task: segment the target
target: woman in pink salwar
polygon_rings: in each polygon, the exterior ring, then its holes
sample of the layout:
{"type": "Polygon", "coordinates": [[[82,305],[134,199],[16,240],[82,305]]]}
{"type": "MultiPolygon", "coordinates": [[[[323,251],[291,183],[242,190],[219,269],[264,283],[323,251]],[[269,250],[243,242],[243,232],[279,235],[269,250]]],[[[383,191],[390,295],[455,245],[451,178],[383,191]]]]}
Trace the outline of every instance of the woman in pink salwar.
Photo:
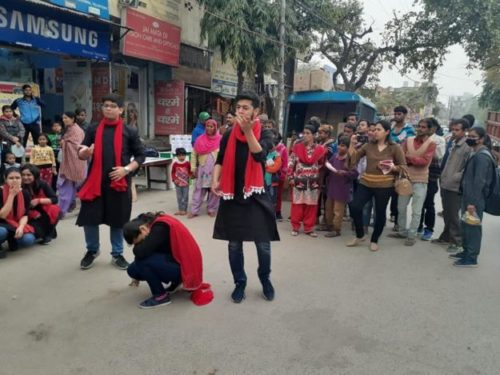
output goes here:
{"type": "Polygon", "coordinates": [[[84,132],[76,122],[76,115],[72,112],[65,112],[62,117],[65,128],[64,136],[61,141],[61,147],[62,159],[60,165],[59,174],[57,182],[57,188],[59,196],[59,206],[61,209],[61,217],[63,217],[75,207],[77,189],[86,176],[87,161],[78,159],[78,149],[84,138],[84,132]]]}
{"type": "Polygon", "coordinates": [[[188,219],[199,215],[202,204],[206,195],[208,194],[207,212],[210,217],[215,217],[219,206],[219,197],[210,192],[212,175],[219,150],[220,141],[222,137],[217,130],[217,122],[212,119],[206,121],[205,126],[205,133],[196,139],[191,156],[191,167],[193,178],[195,178],[195,183],[191,207],[191,211],[188,215],[188,219]]]}

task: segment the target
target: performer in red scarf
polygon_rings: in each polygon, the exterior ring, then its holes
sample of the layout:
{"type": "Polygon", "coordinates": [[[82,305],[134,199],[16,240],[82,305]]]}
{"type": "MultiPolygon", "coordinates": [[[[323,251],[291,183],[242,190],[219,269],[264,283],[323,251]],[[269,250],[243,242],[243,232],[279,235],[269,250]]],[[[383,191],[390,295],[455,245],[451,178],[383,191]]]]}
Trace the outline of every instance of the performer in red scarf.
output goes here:
{"type": "Polygon", "coordinates": [[[298,142],[294,145],[289,161],[289,185],[293,187],[292,198],[291,218],[292,230],[291,235],[297,236],[302,222],[304,226],[304,232],[312,237],[317,237],[314,227],[316,220],[320,188],[320,179],[319,175],[321,166],[324,162],[326,150],[323,146],[314,143],[314,139],[315,127],[307,124],[304,128],[304,137],[302,142],[298,142]]]}
{"type": "Polygon", "coordinates": [[[264,166],[268,152],[273,148],[273,133],[269,130],[263,130],[258,119],[260,101],[257,95],[249,92],[238,95],[235,100],[236,106],[236,121],[232,128],[225,133],[221,142],[220,148],[213,174],[212,192],[222,197],[215,224],[213,238],[229,241],[229,261],[235,285],[231,298],[236,303],[240,303],[245,297],[245,291],[247,280],[244,268],[243,241],[249,241],[255,242],[259,260],[258,276],[262,284],[264,297],[268,300],[274,300],[275,292],[270,280],[271,264],[271,241],[278,241],[279,237],[275,219],[274,207],[264,188],[264,166]]]}
{"type": "Polygon", "coordinates": [[[29,224],[33,226],[35,230],[36,237],[41,238],[44,244],[50,242],[52,239],[57,237],[56,226],[59,220],[61,210],[58,204],[58,198],[52,187],[45,182],[40,177],[40,172],[37,166],[30,164],[25,164],[21,169],[22,180],[23,186],[23,190],[29,194],[30,200],[28,218],[29,216],[29,224]]]}
{"type": "Polygon", "coordinates": [[[158,213],[145,213],[124,225],[124,237],[127,243],[134,245],[133,251],[135,256],[135,261],[131,263],[127,270],[128,275],[133,279],[132,285],[138,285],[138,281],[146,281],[152,293],[151,297],[140,303],[139,308],[153,308],[170,304],[170,294],[174,292],[182,285],[183,289],[190,292],[193,303],[200,305],[209,304],[214,297],[209,284],[203,283],[203,268],[201,251],[196,241],[189,231],[179,220],[160,212],[158,213]],[[170,284],[168,288],[163,287],[163,283],[170,284]]]}
{"type": "MultiPolygon", "coordinates": [[[[26,247],[32,245],[35,241],[34,229],[28,222],[29,195],[21,189],[21,174],[19,168],[11,167],[5,173],[5,183],[0,189],[0,245],[7,240],[9,245],[9,249],[13,251],[20,247],[26,247]]],[[[1,257],[6,256],[3,251],[1,257]]]]}
{"type": "Polygon", "coordinates": [[[77,221],[77,225],[84,227],[85,238],[87,251],[80,265],[82,269],[90,269],[99,253],[100,246],[99,237],[99,224],[107,224],[110,228],[112,264],[123,270],[128,267],[128,263],[123,256],[123,225],[130,220],[132,202],[130,185],[130,173],[137,169],[145,160],[144,149],[136,128],[124,126],[121,117],[124,110],[123,101],[119,96],[112,94],[102,98],[102,110],[103,118],[98,125],[90,126],[87,131],[78,155],[83,161],[92,158],[89,168],[88,175],[78,195],[82,203],[77,221]]]}

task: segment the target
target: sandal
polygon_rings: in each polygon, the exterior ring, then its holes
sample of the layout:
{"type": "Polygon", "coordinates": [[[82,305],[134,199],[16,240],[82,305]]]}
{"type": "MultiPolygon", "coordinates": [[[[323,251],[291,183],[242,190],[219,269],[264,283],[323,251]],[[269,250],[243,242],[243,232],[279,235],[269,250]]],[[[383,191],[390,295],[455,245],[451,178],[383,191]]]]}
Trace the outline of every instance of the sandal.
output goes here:
{"type": "Polygon", "coordinates": [[[305,233],[307,235],[311,237],[316,238],[318,237],[318,234],[315,232],[314,231],[305,233]]]}
{"type": "Polygon", "coordinates": [[[298,236],[299,232],[298,234],[298,231],[296,231],[292,230],[291,235],[294,236],[298,236]]]}
{"type": "Polygon", "coordinates": [[[345,245],[348,247],[353,247],[357,246],[363,242],[364,242],[366,238],[364,237],[362,238],[355,238],[350,241],[345,245]]]}

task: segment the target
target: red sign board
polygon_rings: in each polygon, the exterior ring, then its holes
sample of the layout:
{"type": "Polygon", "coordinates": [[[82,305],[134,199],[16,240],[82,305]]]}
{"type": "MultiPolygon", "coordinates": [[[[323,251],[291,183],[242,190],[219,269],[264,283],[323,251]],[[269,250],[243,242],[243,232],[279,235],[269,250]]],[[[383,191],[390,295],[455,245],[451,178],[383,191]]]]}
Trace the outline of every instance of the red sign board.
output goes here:
{"type": "Polygon", "coordinates": [[[127,33],[123,40],[122,49],[123,54],[147,60],[169,65],[179,65],[180,44],[181,28],[161,20],[139,12],[130,8],[126,8],[126,26],[133,30],[127,33]]]}
{"type": "Polygon", "coordinates": [[[102,98],[106,95],[110,93],[110,71],[109,66],[103,66],[101,67],[92,67],[91,71],[92,77],[92,120],[95,122],[100,121],[102,114],[101,108],[102,104],[102,98]]]}
{"type": "Polygon", "coordinates": [[[155,135],[162,135],[183,134],[184,126],[184,81],[175,80],[171,81],[155,81],[155,135]]]}

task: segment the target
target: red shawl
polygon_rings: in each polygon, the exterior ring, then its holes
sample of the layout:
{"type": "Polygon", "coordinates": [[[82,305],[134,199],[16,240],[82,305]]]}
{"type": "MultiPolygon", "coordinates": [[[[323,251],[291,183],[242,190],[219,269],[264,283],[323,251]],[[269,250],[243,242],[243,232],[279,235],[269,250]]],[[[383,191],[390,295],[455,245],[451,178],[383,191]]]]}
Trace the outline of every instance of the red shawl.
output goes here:
{"type": "Polygon", "coordinates": [[[179,263],[181,271],[181,277],[184,289],[193,292],[191,296],[192,301],[198,305],[208,304],[213,298],[213,294],[208,283],[203,283],[203,264],[201,251],[196,241],[188,229],[180,221],[169,215],[161,215],[155,219],[151,226],[158,222],[168,225],[170,229],[170,237],[172,254],[177,263],[179,263]]]}
{"type": "MultiPolygon", "coordinates": [[[[103,144],[104,126],[115,126],[116,128],[114,135],[114,145],[115,163],[116,167],[120,167],[121,165],[123,134],[123,123],[121,118],[114,122],[106,119],[102,119],[96,130],[93,159],[91,169],[87,179],[78,193],[79,198],[83,201],[91,201],[101,196],[102,170],[103,148],[103,144]]],[[[125,176],[119,180],[115,180],[111,182],[110,187],[117,192],[126,192],[128,186],[125,176]]]]}
{"type": "MultiPolygon", "coordinates": [[[[56,204],[51,204],[53,203],[49,204],[43,204],[45,205],[39,204],[39,205],[46,213],[49,218],[50,223],[51,225],[55,225],[58,221],[61,210],[59,206],[56,204]]],[[[40,190],[38,194],[33,196],[34,199],[43,199],[47,198],[47,197],[44,192],[40,187],[40,190]]],[[[36,213],[39,211],[34,210],[30,210],[29,213],[29,217],[32,218],[36,218],[36,213]],[[35,215],[32,214],[33,211],[35,215]]],[[[40,215],[39,212],[38,215],[40,215]]]]}
{"type": "MultiPolygon", "coordinates": [[[[13,204],[16,203],[17,209],[14,214],[14,208],[12,209],[4,220],[12,227],[16,229],[19,227],[19,222],[26,212],[23,192],[21,190],[15,198],[13,204]]],[[[3,187],[3,199],[4,205],[7,200],[9,193],[10,188],[6,183],[3,187]]],[[[24,228],[24,233],[34,233],[34,229],[30,224],[26,224],[24,228]]]]}
{"type": "MultiPolygon", "coordinates": [[[[228,139],[225,151],[221,175],[220,187],[223,199],[233,199],[235,190],[236,148],[237,141],[247,143],[246,137],[240,127],[239,123],[235,123],[228,139]]],[[[263,169],[261,163],[255,161],[250,152],[248,152],[247,160],[245,170],[243,195],[245,199],[249,197],[254,193],[261,194],[265,192],[264,183],[264,178],[263,169]]],[[[253,124],[252,131],[257,140],[260,141],[261,131],[261,126],[260,122],[257,118],[253,124]]]]}
{"type": "Polygon", "coordinates": [[[63,138],[64,140],[61,151],[63,156],[59,172],[64,178],[77,183],[83,181],[85,177],[87,162],[78,158],[78,149],[84,138],[84,131],[76,124],[75,124],[66,128],[63,138]]]}
{"type": "Polygon", "coordinates": [[[308,165],[312,165],[318,162],[326,153],[326,148],[321,145],[314,145],[314,150],[311,156],[308,156],[306,147],[303,141],[295,144],[293,148],[293,153],[298,157],[300,162],[308,165]]]}
{"type": "Polygon", "coordinates": [[[205,130],[208,123],[209,124],[212,123],[215,127],[215,135],[209,136],[206,132],[197,138],[194,145],[194,149],[198,155],[208,154],[219,149],[220,141],[222,137],[217,130],[217,121],[210,119],[205,122],[205,130]]]}

